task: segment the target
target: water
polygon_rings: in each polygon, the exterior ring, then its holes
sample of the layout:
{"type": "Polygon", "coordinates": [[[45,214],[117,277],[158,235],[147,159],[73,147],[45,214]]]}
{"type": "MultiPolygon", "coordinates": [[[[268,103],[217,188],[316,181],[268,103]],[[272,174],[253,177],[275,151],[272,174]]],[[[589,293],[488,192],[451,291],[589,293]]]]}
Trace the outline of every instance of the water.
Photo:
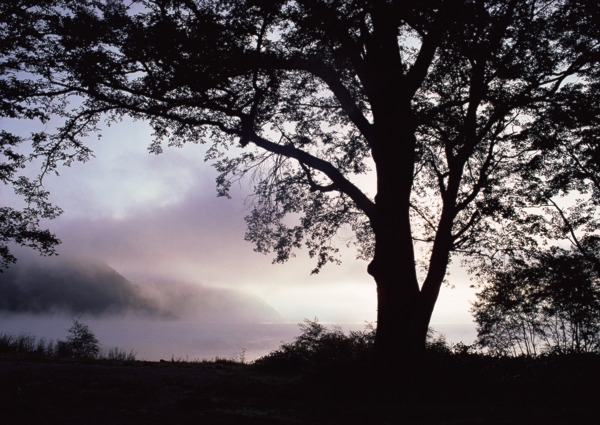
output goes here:
{"type": "MultiPolygon", "coordinates": [[[[272,351],[285,342],[290,342],[302,332],[297,323],[226,323],[208,320],[200,321],[142,319],[124,316],[103,318],[85,317],[79,318],[83,323],[87,324],[99,340],[103,352],[107,353],[109,349],[117,347],[127,352],[134,350],[137,359],[153,361],[163,360],[197,360],[221,358],[251,361],[272,351]]],[[[0,332],[15,335],[26,333],[48,340],[64,339],[67,335],[67,329],[71,326],[73,317],[56,315],[36,316],[19,314],[0,316],[0,332]]],[[[444,334],[449,343],[463,342],[470,343],[475,337],[475,326],[469,323],[451,324],[435,324],[431,326],[438,332],[444,334]]],[[[366,325],[359,323],[343,323],[338,325],[346,332],[352,330],[363,330],[366,325]]],[[[335,324],[323,323],[328,327],[335,324]]]]}

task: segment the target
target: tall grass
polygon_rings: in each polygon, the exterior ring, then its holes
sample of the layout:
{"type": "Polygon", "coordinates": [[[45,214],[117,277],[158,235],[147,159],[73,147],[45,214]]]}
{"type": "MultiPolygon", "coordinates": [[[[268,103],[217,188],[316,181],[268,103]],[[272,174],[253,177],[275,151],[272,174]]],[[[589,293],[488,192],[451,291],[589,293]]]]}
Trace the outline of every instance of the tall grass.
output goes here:
{"type": "Polygon", "coordinates": [[[125,362],[132,362],[136,360],[136,354],[132,349],[129,353],[117,347],[110,349],[106,357],[107,360],[125,362]]]}

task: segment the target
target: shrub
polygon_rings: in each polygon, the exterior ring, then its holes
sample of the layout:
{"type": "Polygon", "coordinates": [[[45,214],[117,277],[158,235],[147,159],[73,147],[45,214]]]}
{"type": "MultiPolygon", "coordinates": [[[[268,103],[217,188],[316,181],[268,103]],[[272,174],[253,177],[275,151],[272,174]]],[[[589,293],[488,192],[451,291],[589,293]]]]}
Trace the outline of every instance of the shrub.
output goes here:
{"type": "Polygon", "coordinates": [[[347,336],[339,327],[327,328],[316,320],[306,320],[299,326],[302,332],[292,343],[285,343],[276,350],[254,361],[255,366],[289,372],[300,372],[310,370],[318,371],[329,368],[335,364],[340,365],[355,363],[369,356],[372,350],[375,332],[372,326],[368,324],[364,331],[351,331],[347,336]]]}
{"type": "Polygon", "coordinates": [[[507,263],[504,269],[496,271],[476,295],[477,299],[472,309],[477,325],[477,344],[493,355],[528,355],[600,352],[600,277],[594,262],[577,250],[570,251],[554,247],[546,252],[532,254],[529,261],[514,259],[507,263]]]}
{"type": "Polygon", "coordinates": [[[10,335],[3,333],[4,334],[0,334],[0,353],[12,353],[13,351],[13,340],[14,338],[10,335]]]}
{"type": "Polygon", "coordinates": [[[92,359],[97,357],[99,353],[99,342],[94,333],[90,330],[88,326],[74,319],[73,325],[67,330],[70,334],[64,342],[59,341],[59,352],[66,357],[92,359]]]}
{"type": "MultiPolygon", "coordinates": [[[[355,371],[361,369],[368,373],[370,369],[375,337],[375,329],[371,324],[367,325],[364,331],[350,331],[347,335],[337,326],[328,328],[316,320],[306,320],[299,326],[302,332],[293,342],[283,344],[277,349],[255,361],[254,366],[280,372],[303,374],[308,371],[318,374],[339,372],[350,367],[355,371]]],[[[455,358],[472,356],[477,355],[474,345],[467,345],[461,342],[450,345],[443,334],[437,332],[430,328],[428,332],[425,350],[425,356],[430,359],[437,358],[451,360],[455,358]]]]}

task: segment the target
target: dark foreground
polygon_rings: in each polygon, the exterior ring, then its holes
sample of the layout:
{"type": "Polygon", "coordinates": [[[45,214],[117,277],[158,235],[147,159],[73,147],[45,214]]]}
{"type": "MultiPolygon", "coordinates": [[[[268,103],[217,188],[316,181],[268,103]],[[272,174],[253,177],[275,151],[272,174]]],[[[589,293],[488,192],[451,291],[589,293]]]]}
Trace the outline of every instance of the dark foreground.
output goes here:
{"type": "Polygon", "coordinates": [[[208,362],[196,364],[135,362],[129,364],[57,362],[0,360],[0,423],[8,425],[42,424],[128,424],[368,424],[600,424],[600,377],[598,356],[581,358],[527,359],[473,359],[432,362],[430,371],[411,384],[412,392],[395,391],[383,395],[377,391],[377,384],[361,371],[355,378],[349,370],[325,371],[300,376],[285,372],[270,371],[231,362],[208,362]]]}

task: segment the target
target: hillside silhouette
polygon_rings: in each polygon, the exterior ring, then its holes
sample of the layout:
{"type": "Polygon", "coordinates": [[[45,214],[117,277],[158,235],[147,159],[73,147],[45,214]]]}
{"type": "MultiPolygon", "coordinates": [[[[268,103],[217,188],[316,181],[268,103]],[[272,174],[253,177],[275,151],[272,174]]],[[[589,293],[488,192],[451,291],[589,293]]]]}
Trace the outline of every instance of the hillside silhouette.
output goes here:
{"type": "Polygon", "coordinates": [[[87,259],[37,258],[33,257],[24,259],[0,275],[0,312],[42,314],[61,313],[98,316],[129,314],[161,319],[202,318],[213,320],[254,322],[261,321],[281,321],[281,315],[259,297],[238,291],[205,286],[200,284],[179,281],[165,277],[145,277],[140,284],[132,282],[105,263],[87,259]]]}

